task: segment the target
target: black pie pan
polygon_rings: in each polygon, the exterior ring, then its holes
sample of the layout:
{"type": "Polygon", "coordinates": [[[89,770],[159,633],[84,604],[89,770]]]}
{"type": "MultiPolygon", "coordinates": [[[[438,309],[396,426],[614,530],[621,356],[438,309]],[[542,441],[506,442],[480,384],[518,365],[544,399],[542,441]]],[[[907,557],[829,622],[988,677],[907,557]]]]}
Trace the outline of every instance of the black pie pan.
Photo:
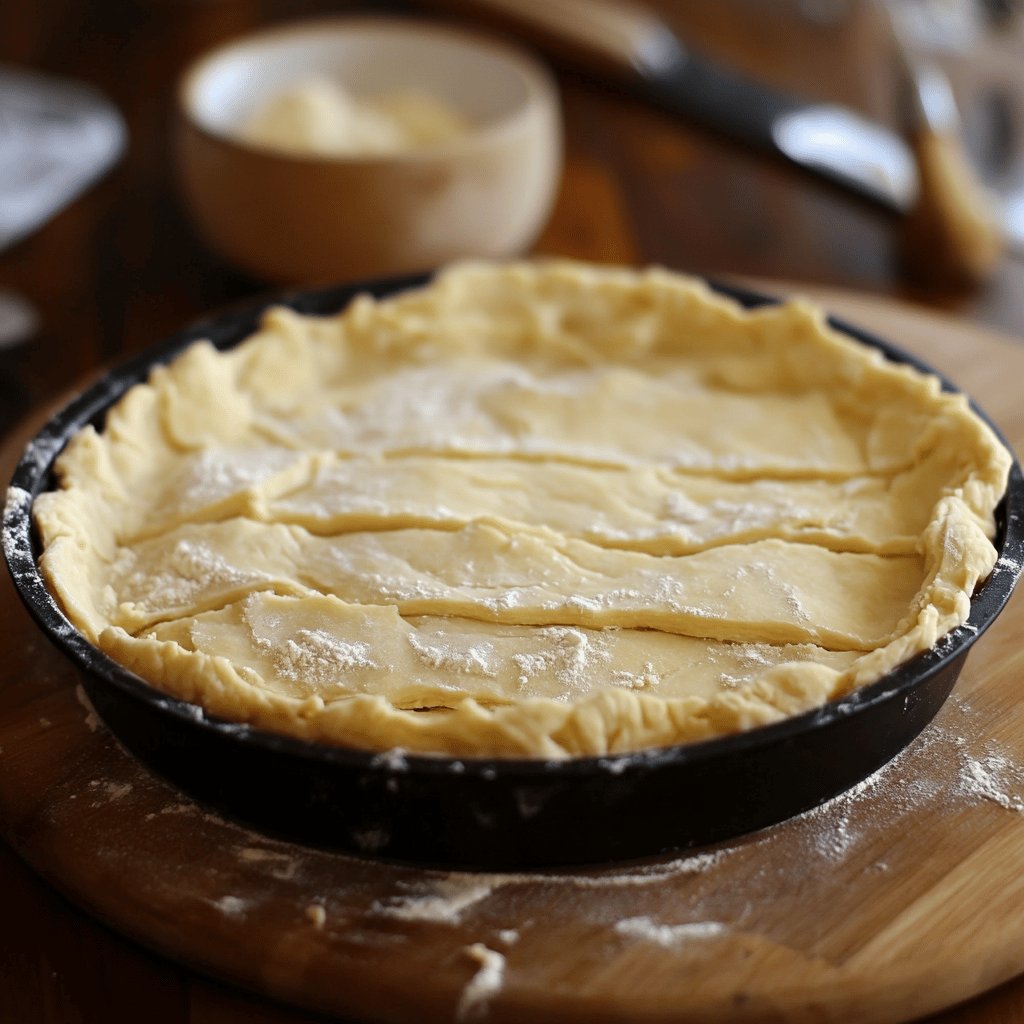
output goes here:
{"type": "MultiPolygon", "coordinates": [[[[633,754],[551,761],[536,759],[470,759],[374,753],[320,745],[205,716],[199,708],[158,692],[87,642],[68,622],[37,571],[38,541],[31,524],[31,499],[54,486],[52,463],[69,438],[87,423],[101,425],[107,408],[159,363],[168,361],[196,339],[205,338],[226,349],[252,333],[268,300],[196,324],[103,377],[50,420],[29,445],[14,474],[4,522],[5,553],[19,596],[45,634],[73,663],[98,714],[121,742],[145,764],[192,796],[226,816],[287,840],[378,858],[457,868],[509,869],[605,863],[705,845],[769,826],[806,810],[855,785],[899,753],[935,715],[949,694],[972,646],[1005,606],[1024,563],[1024,479],[1015,460],[1006,494],[997,511],[998,566],[973,596],[969,620],[934,647],[847,697],[779,723],[731,736],[633,754]]],[[[273,297],[306,314],[328,314],[340,310],[358,290],[386,294],[423,281],[421,277],[273,297]]],[[[832,326],[862,343],[880,349],[889,359],[935,371],[884,341],[838,320],[832,326]]],[[[750,308],[776,300],[730,287],[715,286],[750,308]]]]}

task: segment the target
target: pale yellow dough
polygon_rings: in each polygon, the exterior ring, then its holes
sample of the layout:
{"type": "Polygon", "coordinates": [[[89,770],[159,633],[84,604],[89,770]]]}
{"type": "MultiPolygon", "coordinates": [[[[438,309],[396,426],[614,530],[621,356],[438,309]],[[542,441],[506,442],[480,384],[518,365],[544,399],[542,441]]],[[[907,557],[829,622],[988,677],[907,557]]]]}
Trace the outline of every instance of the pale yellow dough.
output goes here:
{"type": "Polygon", "coordinates": [[[461,113],[430,94],[415,89],[364,97],[354,96],[330,78],[316,77],[295,84],[275,95],[243,124],[239,136],[250,142],[287,152],[333,156],[348,156],[390,154],[449,142],[467,134],[471,127],[461,113]]]}
{"type": "Polygon", "coordinates": [[[567,757],[629,751],[747,729],[804,711],[879,678],[965,620],[971,594],[995,562],[993,511],[1005,487],[1010,455],[960,396],[830,329],[819,311],[800,301],[748,312],[692,280],[656,268],[642,272],[558,262],[452,266],[429,285],[379,302],[363,295],[338,317],[310,318],[271,309],[258,333],[228,354],[199,343],[113,406],[103,432],[85,429],[58,460],[61,489],[36,500],[44,573],[71,619],[89,639],[154,685],[220,716],[329,743],[458,755],[567,757]]]}

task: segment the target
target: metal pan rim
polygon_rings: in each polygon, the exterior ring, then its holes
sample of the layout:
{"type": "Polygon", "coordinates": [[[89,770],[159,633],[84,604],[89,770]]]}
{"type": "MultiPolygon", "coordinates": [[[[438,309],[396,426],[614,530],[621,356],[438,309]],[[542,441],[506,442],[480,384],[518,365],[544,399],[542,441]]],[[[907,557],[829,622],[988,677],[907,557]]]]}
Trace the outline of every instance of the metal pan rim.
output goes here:
{"type": "MultiPolygon", "coordinates": [[[[37,546],[31,522],[32,501],[48,486],[54,460],[74,433],[97,419],[133,385],[144,380],[153,367],[170,360],[195,341],[209,337],[218,348],[229,348],[250,334],[267,306],[285,304],[303,313],[326,315],[340,311],[359,292],[389,295],[426,282],[431,275],[415,275],[316,289],[278,293],[240,303],[197,321],[158,344],[118,364],[60,409],[29,442],[13,474],[3,524],[5,554],[19,597],[42,630],[86,675],[97,677],[166,714],[219,734],[223,742],[254,745],[298,759],[366,769],[395,763],[386,753],[326,745],[242,724],[206,717],[200,708],[155,689],[95,648],[71,625],[48,590],[36,566],[37,546]],[[13,492],[23,496],[19,502],[9,498],[13,492]]],[[[799,736],[902,695],[906,695],[962,657],[998,616],[1011,594],[1024,566],[1024,479],[1019,462],[1014,458],[1006,492],[996,515],[1000,525],[997,569],[973,596],[968,621],[942,638],[937,646],[914,657],[880,679],[845,696],[779,722],[720,737],[626,753],[559,759],[511,757],[460,757],[402,752],[401,771],[421,775],[450,774],[511,779],[645,772],[670,765],[710,762],[799,736]]],[[[880,351],[891,361],[907,364],[938,378],[944,390],[960,393],[958,388],[943,374],[879,336],[831,316],[828,324],[843,334],[880,351]]],[[[779,298],[708,279],[709,287],[748,308],[777,303],[779,298]]],[[[1006,439],[973,400],[970,405],[1012,453],[1006,439]]]]}

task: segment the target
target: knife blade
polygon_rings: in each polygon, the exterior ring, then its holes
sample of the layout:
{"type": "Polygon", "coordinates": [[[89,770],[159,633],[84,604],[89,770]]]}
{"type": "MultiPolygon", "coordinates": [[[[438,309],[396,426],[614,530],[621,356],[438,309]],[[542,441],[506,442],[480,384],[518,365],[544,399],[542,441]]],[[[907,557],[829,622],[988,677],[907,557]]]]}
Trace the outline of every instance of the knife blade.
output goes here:
{"type": "Polygon", "coordinates": [[[665,27],[665,34],[653,40],[634,64],[636,76],[632,89],[665,110],[750,147],[772,154],[894,213],[907,212],[917,197],[917,176],[914,158],[904,140],[894,131],[849,108],[837,104],[807,102],[739,74],[688,49],[665,27]]]}

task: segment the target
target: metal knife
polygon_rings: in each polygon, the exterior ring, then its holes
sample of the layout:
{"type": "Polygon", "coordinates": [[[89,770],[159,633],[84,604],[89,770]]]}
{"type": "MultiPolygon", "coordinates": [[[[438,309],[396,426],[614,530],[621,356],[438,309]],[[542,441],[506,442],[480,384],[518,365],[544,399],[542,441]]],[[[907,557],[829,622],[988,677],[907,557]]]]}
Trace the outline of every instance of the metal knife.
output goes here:
{"type": "MultiPolygon", "coordinates": [[[[769,154],[844,189],[893,214],[907,214],[914,208],[919,188],[918,166],[912,149],[900,134],[850,108],[789,95],[737,73],[690,49],[656,12],[645,6],[622,0],[463,0],[455,6],[496,15],[504,22],[528,30],[534,40],[591,75],[614,80],[619,86],[657,106],[744,145],[769,154]]],[[[1024,217],[1014,217],[1011,201],[1004,212],[993,196],[993,211],[1009,251],[1024,257],[1024,217]]]]}

